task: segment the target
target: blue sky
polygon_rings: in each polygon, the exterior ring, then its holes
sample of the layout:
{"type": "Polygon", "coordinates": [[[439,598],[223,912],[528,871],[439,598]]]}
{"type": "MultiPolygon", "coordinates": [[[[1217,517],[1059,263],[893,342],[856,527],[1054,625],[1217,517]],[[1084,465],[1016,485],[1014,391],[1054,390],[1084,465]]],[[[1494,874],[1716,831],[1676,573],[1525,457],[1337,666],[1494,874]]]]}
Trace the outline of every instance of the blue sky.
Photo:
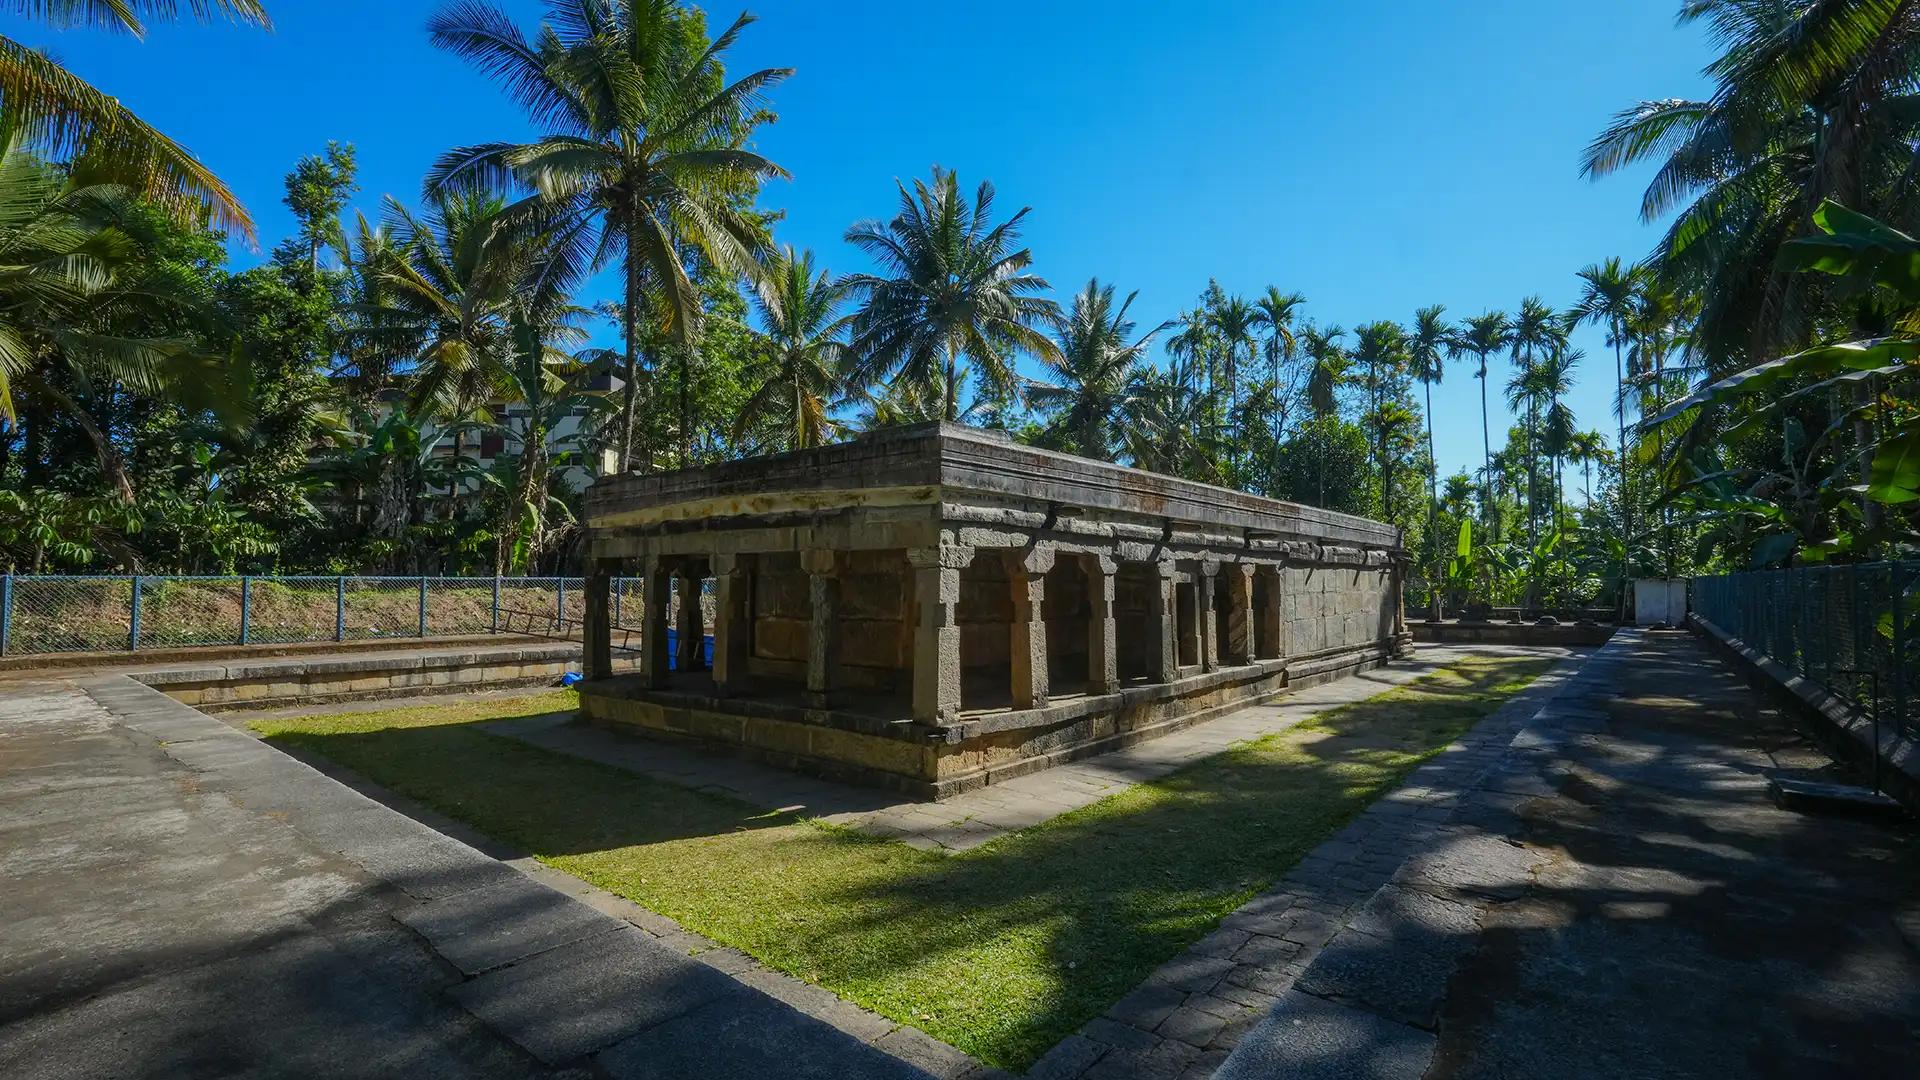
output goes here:
{"type": "MultiPolygon", "coordinates": [[[[977,0],[938,7],[831,0],[761,0],[749,7],[760,18],[733,53],[734,70],[783,65],[798,72],[772,94],[780,119],[756,143],[794,177],[768,186],[762,203],[787,209],[777,239],[814,250],[836,272],[861,268],[842,236],[849,222],[892,212],[895,179],[924,175],[936,163],[996,183],[1004,208],[1033,207],[1026,239],[1063,303],[1092,275],[1141,294],[1134,311],[1146,325],[1179,314],[1214,277],[1229,291],[1256,294],[1270,283],[1307,294],[1309,317],[1346,326],[1443,302],[1452,317],[1514,307],[1529,293],[1563,306],[1577,295],[1576,269],[1610,255],[1642,256],[1660,231],[1637,220],[1645,170],[1591,183],[1578,176],[1578,152],[1614,111],[1640,98],[1702,95],[1709,45],[1698,27],[1675,28],[1676,0],[1539,0],[1153,3],[1142,0],[977,0]]],[[[267,0],[274,32],[188,25],[155,28],[144,42],[87,31],[53,32],[8,15],[6,32],[43,46],[190,148],[225,178],[257,218],[265,247],[289,230],[280,181],[295,159],[337,138],[358,145],[364,208],[388,193],[415,202],[424,169],[447,146],[527,135],[527,123],[493,86],[425,41],[430,2],[267,0]]],[[[1434,394],[1436,438],[1443,471],[1480,463],[1478,386],[1463,365],[1434,394]]],[[[1572,403],[1585,425],[1608,432],[1612,355],[1590,329],[1579,340],[1589,355],[1572,403]]],[[[541,5],[517,0],[505,6],[532,28],[541,5]]],[[[720,24],[740,8],[709,8],[720,24]]]]}

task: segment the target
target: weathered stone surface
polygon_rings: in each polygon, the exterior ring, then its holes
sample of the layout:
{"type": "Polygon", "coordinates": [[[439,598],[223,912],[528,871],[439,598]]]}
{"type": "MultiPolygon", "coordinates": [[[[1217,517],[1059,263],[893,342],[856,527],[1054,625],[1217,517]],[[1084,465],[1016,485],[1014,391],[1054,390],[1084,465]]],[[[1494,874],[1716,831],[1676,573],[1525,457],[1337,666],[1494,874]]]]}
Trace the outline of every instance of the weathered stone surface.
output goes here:
{"type": "Polygon", "coordinates": [[[1269,1016],[1242,1039],[1233,1054],[1215,1074],[1216,1080],[1270,1080],[1281,1077],[1291,1080],[1416,1080],[1424,1074],[1433,1056],[1435,1037],[1430,1033],[1386,1019],[1374,1013],[1351,1008],[1300,992],[1287,993],[1269,1016]]]}

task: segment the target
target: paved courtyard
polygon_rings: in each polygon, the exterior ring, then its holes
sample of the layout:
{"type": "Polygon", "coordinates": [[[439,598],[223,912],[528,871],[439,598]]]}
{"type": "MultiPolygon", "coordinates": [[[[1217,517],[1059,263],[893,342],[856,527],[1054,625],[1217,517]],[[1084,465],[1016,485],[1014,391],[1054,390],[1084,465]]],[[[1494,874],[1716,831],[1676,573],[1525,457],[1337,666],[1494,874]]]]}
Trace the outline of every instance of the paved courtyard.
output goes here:
{"type": "MultiPolygon", "coordinates": [[[[1763,796],[1769,770],[1821,771],[1827,762],[1690,636],[1626,632],[1592,658],[1572,656],[1320,846],[1275,885],[1039,1061],[1030,1077],[1505,1076],[1908,1075],[1920,1032],[1920,849],[1905,829],[1779,812],[1763,796]]],[[[428,828],[240,732],[120,677],[0,684],[0,1076],[231,1075],[985,1077],[995,1074],[955,1050],[756,964],[559,872],[508,861],[483,838],[428,828]]],[[[1165,738],[929,807],[543,719],[496,722],[499,733],[772,806],[792,806],[923,846],[960,850],[1410,678],[1459,654],[1434,647],[1409,664],[1314,688],[1165,738]]]]}

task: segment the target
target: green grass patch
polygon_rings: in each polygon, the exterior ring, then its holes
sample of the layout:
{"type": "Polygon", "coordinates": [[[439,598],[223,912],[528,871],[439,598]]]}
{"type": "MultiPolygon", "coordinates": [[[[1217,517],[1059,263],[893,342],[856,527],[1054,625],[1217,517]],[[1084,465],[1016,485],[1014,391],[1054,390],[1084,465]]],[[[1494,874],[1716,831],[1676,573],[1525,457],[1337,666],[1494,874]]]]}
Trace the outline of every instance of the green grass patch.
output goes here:
{"type": "Polygon", "coordinates": [[[1269,885],[1331,832],[1550,666],[1547,660],[1476,657],[1365,701],[1348,705],[961,855],[949,856],[767,811],[487,734],[476,721],[574,708],[573,694],[258,722],[253,726],[274,741],[319,754],[696,931],[1003,1067],[1021,1069],[1269,885]]]}

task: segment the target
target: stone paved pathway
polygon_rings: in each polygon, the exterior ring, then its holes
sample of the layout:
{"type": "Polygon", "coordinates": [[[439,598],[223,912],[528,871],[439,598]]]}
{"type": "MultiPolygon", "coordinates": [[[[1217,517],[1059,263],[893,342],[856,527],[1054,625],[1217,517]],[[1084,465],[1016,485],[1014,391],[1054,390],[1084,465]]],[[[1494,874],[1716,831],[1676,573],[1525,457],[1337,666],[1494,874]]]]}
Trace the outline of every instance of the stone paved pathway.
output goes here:
{"type": "Polygon", "coordinates": [[[1912,1076],[1920,1033],[1920,848],[1911,827],[1802,815],[1775,808],[1766,797],[1767,776],[1832,768],[1771,706],[1687,634],[1623,631],[1569,683],[1566,693],[1521,725],[1504,753],[1489,753],[1458,807],[1390,881],[1333,921],[1331,941],[1290,981],[1275,979],[1273,1007],[1216,1074],[1223,1080],[1264,1078],[1633,1077],[1912,1076]]]}
{"type": "Polygon", "coordinates": [[[27,1078],[266,1075],[328,1077],[848,1077],[911,1080],[987,1073],[909,1028],[817,1016],[782,998],[780,981],[755,978],[726,954],[691,959],[684,947],[537,883],[500,861],[354,792],[257,740],[121,676],[85,682],[9,682],[0,701],[0,1048],[0,1077],[27,1078]]]}
{"type": "Polygon", "coordinates": [[[937,803],[916,802],[795,775],[787,771],[577,724],[566,714],[493,722],[488,729],[533,744],[687,786],[717,792],[760,807],[800,810],[831,823],[890,837],[923,849],[959,852],[1090,804],[1133,785],[1159,778],[1238,743],[1289,728],[1322,711],[1366,698],[1411,681],[1465,657],[1477,655],[1568,656],[1569,650],[1492,646],[1422,646],[1411,660],[1288,693],[1268,704],[1246,708],[1151,741],[1002,782],[937,803]]]}

